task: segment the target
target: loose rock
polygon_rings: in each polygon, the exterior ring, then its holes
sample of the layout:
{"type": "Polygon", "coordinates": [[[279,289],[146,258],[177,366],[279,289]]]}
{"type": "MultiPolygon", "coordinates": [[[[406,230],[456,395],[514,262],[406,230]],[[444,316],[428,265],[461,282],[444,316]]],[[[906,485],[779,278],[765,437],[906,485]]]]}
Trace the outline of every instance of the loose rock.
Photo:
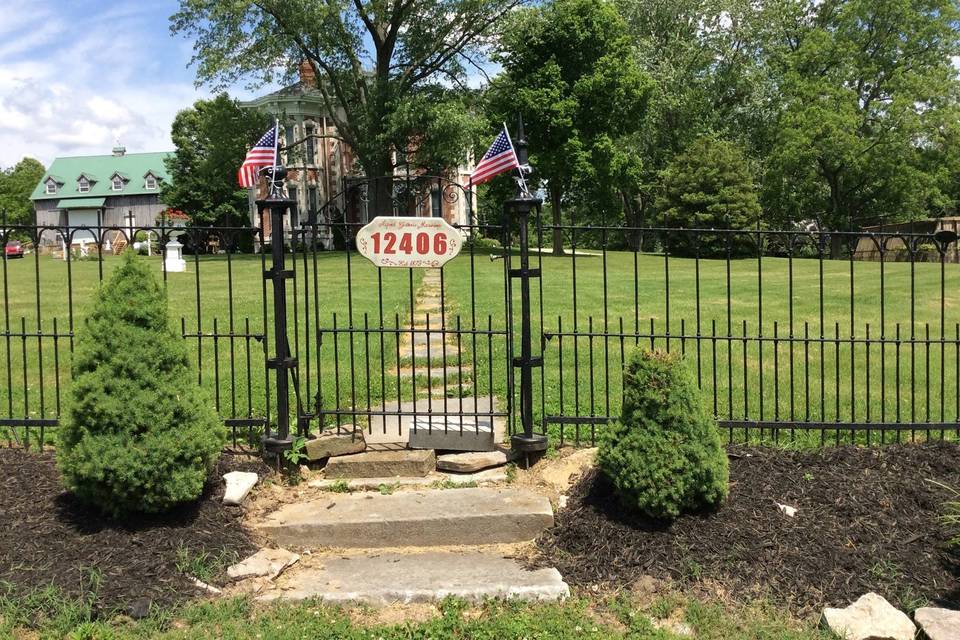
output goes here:
{"type": "Polygon", "coordinates": [[[497,451],[473,452],[441,455],[437,457],[437,466],[438,470],[466,473],[470,473],[493,467],[505,465],[508,461],[508,457],[505,451],[495,450],[497,451]]]}
{"type": "Polygon", "coordinates": [[[223,476],[226,483],[225,494],[224,492],[223,503],[229,505],[240,505],[258,480],[258,474],[251,472],[232,471],[223,476]]]}
{"type": "Polygon", "coordinates": [[[281,574],[284,570],[298,561],[301,556],[285,549],[274,549],[264,548],[253,555],[227,569],[228,576],[234,579],[240,579],[265,576],[272,580],[281,574]]]}
{"type": "Polygon", "coordinates": [[[792,518],[796,516],[798,510],[794,507],[790,506],[784,504],[776,503],[779,510],[787,516],[792,518]]]}
{"type": "Polygon", "coordinates": [[[305,452],[308,460],[315,461],[337,456],[359,453],[365,451],[366,447],[363,431],[359,429],[355,430],[353,425],[344,425],[335,430],[323,432],[315,438],[307,440],[305,446],[305,452]]]}
{"type": "Polygon", "coordinates": [[[960,640],[960,611],[955,611],[942,608],[924,607],[916,610],[914,614],[915,619],[929,640],[960,640]]]}
{"type": "Polygon", "coordinates": [[[189,577],[189,579],[194,586],[201,590],[214,595],[218,595],[223,592],[218,588],[208,584],[194,577],[189,577]]]}
{"type": "Polygon", "coordinates": [[[860,597],[856,602],[845,608],[826,608],[823,612],[823,622],[833,632],[846,640],[914,640],[917,628],[907,615],[897,609],[881,596],[871,592],[860,597]]]}

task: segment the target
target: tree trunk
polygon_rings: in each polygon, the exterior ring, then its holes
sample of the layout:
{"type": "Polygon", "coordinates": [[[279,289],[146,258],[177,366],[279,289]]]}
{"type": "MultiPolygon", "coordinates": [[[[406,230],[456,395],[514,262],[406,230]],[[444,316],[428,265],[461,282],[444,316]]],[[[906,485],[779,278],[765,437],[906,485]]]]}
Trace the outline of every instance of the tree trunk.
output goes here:
{"type": "Polygon", "coordinates": [[[562,193],[559,186],[550,186],[550,195],[553,225],[554,225],[552,242],[553,248],[553,255],[558,256],[564,255],[563,242],[563,231],[559,228],[562,223],[561,206],[561,201],[562,193]]]}
{"type": "Polygon", "coordinates": [[[365,164],[365,171],[369,181],[367,194],[368,202],[368,220],[378,216],[394,216],[393,197],[393,186],[392,165],[389,150],[379,153],[369,162],[365,164]]]}

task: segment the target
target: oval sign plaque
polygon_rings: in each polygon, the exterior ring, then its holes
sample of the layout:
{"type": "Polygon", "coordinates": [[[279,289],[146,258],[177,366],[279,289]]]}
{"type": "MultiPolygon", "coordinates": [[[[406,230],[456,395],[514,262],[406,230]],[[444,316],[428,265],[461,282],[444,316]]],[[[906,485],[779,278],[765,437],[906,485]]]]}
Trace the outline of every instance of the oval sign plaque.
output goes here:
{"type": "Polygon", "coordinates": [[[458,255],[462,247],[460,232],[441,218],[413,217],[378,217],[359,230],[356,240],[359,252],[378,267],[427,268],[438,268],[458,255]]]}

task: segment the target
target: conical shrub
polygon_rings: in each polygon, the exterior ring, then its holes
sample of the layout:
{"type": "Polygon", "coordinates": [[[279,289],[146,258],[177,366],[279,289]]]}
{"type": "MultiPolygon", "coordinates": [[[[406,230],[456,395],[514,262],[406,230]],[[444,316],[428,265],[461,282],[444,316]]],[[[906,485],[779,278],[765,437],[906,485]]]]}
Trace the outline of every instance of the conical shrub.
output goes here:
{"type": "Polygon", "coordinates": [[[693,377],[678,356],[658,351],[652,352],[637,348],[631,355],[625,367],[622,419],[611,426],[599,444],[598,464],[628,508],[658,519],[673,519],[682,513],[718,506],[726,498],[729,473],[728,462],[714,418],[707,412],[693,377]]]}
{"type": "Polygon", "coordinates": [[[58,436],[57,461],[66,487],[81,499],[117,516],[130,511],[160,512],[200,496],[207,477],[225,441],[225,429],[206,394],[199,387],[190,366],[185,342],[172,331],[168,318],[166,294],[146,265],[129,251],[107,284],[101,287],[85,322],[78,329],[73,364],[73,381],[69,393],[66,417],[58,436]]]}

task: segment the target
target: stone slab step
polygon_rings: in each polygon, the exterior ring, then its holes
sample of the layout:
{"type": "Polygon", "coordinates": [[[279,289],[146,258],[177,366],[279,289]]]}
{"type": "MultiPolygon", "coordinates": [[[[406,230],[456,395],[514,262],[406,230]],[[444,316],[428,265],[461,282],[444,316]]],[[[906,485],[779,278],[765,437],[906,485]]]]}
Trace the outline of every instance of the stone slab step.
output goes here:
{"type": "MultiPolygon", "coordinates": [[[[471,395],[461,398],[419,398],[414,401],[396,402],[388,402],[383,409],[385,413],[395,415],[372,415],[364,437],[369,450],[374,445],[394,444],[406,446],[410,440],[410,435],[413,430],[415,417],[426,417],[426,413],[433,414],[440,419],[447,417],[459,418],[462,412],[466,426],[468,420],[474,420],[473,414],[496,413],[498,409],[497,401],[491,396],[480,396],[476,399],[471,395]]],[[[493,420],[494,440],[497,443],[504,441],[507,427],[505,418],[496,416],[493,420]]],[[[462,446],[450,447],[450,450],[469,451],[469,443],[462,443],[462,446]]],[[[434,385],[434,393],[443,393],[442,388],[434,385]]],[[[480,420],[489,422],[489,417],[481,415],[480,420]]],[[[456,432],[459,434],[459,423],[456,432]]]]}
{"type": "Polygon", "coordinates": [[[422,367],[418,366],[415,371],[412,367],[400,368],[399,377],[410,378],[415,376],[418,378],[426,378],[429,374],[430,378],[443,380],[444,376],[454,382],[461,375],[465,382],[469,382],[472,372],[472,366],[464,365],[461,369],[455,366],[439,367],[422,367]]]}
{"type": "MultiPolygon", "coordinates": [[[[406,488],[430,488],[434,485],[440,484],[453,486],[462,485],[483,485],[507,482],[507,472],[500,467],[471,473],[444,473],[440,472],[432,473],[422,477],[393,477],[371,478],[357,478],[346,480],[347,486],[351,491],[379,490],[381,485],[406,488]]],[[[320,478],[309,482],[307,486],[327,490],[343,485],[344,479],[320,478]]]]}
{"type": "Polygon", "coordinates": [[[420,547],[509,543],[529,541],[553,525],[553,512],[549,501],[544,495],[517,489],[466,488],[453,490],[406,491],[385,495],[375,493],[335,494],[311,501],[285,505],[254,526],[279,545],[289,548],[314,548],[323,546],[351,548],[420,547]]]}
{"type": "Polygon", "coordinates": [[[425,476],[434,470],[436,465],[436,456],[432,450],[415,450],[369,451],[361,453],[331,457],[324,469],[324,473],[327,478],[345,479],[350,478],[379,478],[397,476],[425,476]]]}
{"type": "Polygon", "coordinates": [[[412,449],[484,452],[495,450],[496,444],[494,428],[491,418],[484,416],[446,415],[444,416],[417,416],[409,433],[408,446],[412,449]]]}
{"type": "Polygon", "coordinates": [[[390,553],[373,555],[352,555],[322,558],[322,566],[307,568],[283,576],[274,590],[259,596],[260,601],[284,600],[298,601],[314,597],[328,603],[359,603],[378,606],[438,601],[450,596],[476,602],[489,598],[506,598],[524,600],[560,600],[569,596],[569,588],[555,568],[527,570],[514,560],[497,554],[480,552],[426,552],[415,554],[390,553]]]}

